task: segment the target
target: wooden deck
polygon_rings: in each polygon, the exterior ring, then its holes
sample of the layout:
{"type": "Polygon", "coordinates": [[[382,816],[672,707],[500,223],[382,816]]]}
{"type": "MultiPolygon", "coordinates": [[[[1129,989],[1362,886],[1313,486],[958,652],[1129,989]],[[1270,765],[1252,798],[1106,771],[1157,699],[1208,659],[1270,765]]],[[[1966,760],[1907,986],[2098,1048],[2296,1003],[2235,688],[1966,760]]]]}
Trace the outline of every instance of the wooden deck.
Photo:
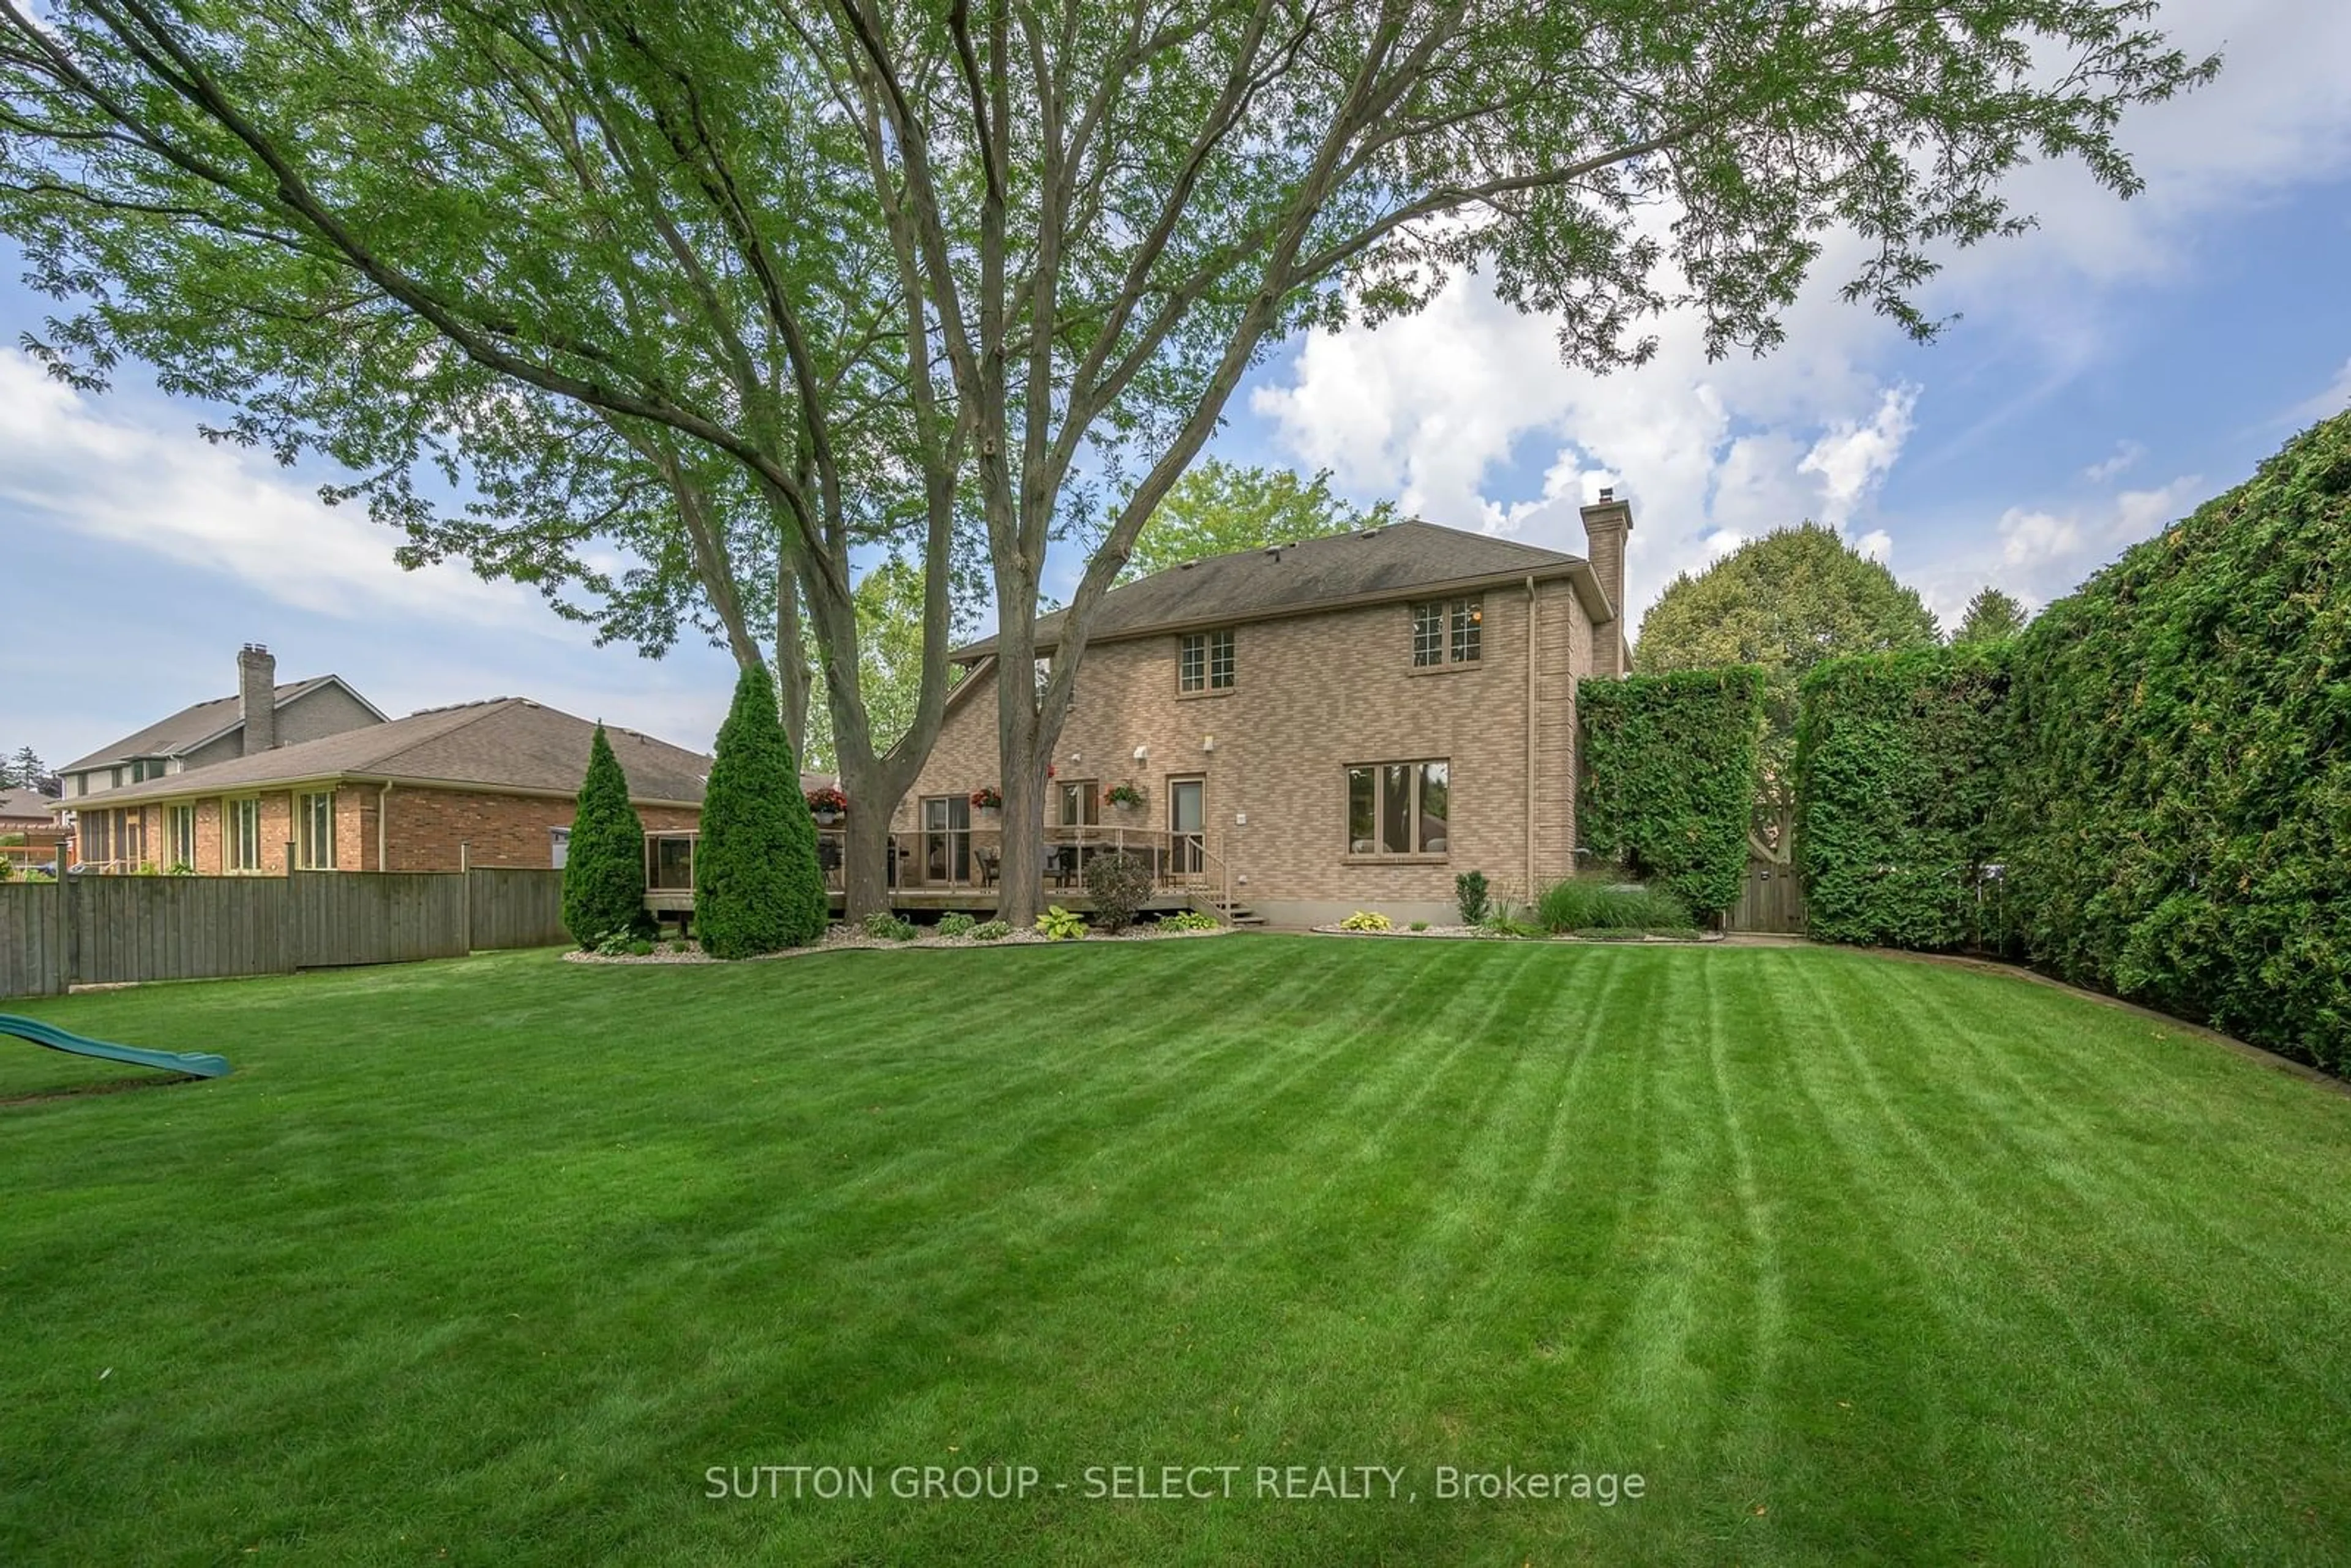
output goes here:
{"type": "MultiPolygon", "coordinates": [[[[1143,855],[1164,873],[1177,866],[1196,868],[1165,875],[1140,908],[1152,914],[1217,908],[1224,878],[1222,862],[1196,840],[1171,843],[1169,835],[1146,830],[1047,828],[1045,849],[1054,862],[1040,877],[1040,904],[1090,914],[1094,904],[1083,883],[1082,868],[1088,856],[1111,852],[1143,855]]],[[[997,882],[981,874],[987,841],[941,846],[919,834],[893,834],[893,859],[899,873],[888,889],[890,906],[900,913],[995,913],[1002,900],[997,882]],[[961,878],[911,879],[927,852],[966,873],[961,878]]],[[[658,915],[689,916],[694,906],[692,856],[699,834],[689,832],[647,834],[648,910],[658,915]]],[[[820,832],[820,849],[834,912],[843,909],[840,833],[829,829],[820,832]]]]}

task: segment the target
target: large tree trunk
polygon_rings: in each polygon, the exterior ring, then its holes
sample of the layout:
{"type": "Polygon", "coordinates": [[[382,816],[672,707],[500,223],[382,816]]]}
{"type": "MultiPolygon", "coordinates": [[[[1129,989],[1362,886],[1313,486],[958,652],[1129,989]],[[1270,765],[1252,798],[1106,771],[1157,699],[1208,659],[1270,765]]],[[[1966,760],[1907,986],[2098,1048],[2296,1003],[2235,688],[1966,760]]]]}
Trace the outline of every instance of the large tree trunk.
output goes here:
{"type": "MultiPolygon", "coordinates": [[[[891,811],[895,797],[884,802],[872,786],[884,782],[870,779],[861,783],[843,772],[843,788],[852,802],[844,821],[844,918],[853,925],[869,914],[890,908],[891,811]]],[[[862,773],[880,771],[873,768],[858,770],[862,773]]]]}

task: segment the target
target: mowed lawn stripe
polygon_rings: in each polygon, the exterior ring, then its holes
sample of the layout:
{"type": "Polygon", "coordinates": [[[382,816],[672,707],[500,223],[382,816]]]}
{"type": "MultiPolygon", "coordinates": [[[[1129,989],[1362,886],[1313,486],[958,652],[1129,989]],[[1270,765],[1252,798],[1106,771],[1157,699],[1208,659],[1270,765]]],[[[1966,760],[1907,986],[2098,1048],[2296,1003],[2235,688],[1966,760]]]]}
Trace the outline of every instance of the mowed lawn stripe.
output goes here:
{"type": "MultiPolygon", "coordinates": [[[[2351,1102],[2124,1012],[2010,978],[1833,951],[1249,938],[1111,947],[820,956],[726,968],[586,969],[538,956],[82,996],[26,1008],[99,1037],[230,1055],[231,1080],[0,1109],[0,1289],[15,1339],[0,1376],[0,1560],[581,1562],[1337,1561],[2328,1560],[2351,1530],[2346,1218],[2351,1102]],[[1643,1471],[1640,1504],[1095,1501],[1069,1491],[983,1505],[705,1500],[706,1467],[1029,1462],[1062,1479],[1107,1463],[1404,1464],[1425,1491],[1434,1466],[1643,1471]]],[[[0,1096],[55,1071],[0,1057],[0,1096]]]]}

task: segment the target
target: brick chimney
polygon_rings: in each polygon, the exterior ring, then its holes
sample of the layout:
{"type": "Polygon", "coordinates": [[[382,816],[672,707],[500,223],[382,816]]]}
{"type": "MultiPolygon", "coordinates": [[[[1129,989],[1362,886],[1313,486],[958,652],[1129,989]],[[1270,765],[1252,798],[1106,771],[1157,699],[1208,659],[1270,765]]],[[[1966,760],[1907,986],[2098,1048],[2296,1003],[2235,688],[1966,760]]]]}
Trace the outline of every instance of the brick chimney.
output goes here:
{"type": "Polygon", "coordinates": [[[1628,667],[1627,646],[1630,629],[1625,623],[1625,557],[1632,524],[1629,503],[1616,497],[1613,487],[1601,489],[1598,500],[1581,508],[1581,517],[1587,535],[1587,558],[1618,619],[1611,626],[1596,629],[1595,662],[1601,674],[1625,674],[1628,667]]]}
{"type": "Polygon", "coordinates": [[[275,660],[265,645],[247,643],[238,655],[240,711],[243,726],[243,754],[247,756],[276,748],[278,744],[275,699],[275,660]]]}

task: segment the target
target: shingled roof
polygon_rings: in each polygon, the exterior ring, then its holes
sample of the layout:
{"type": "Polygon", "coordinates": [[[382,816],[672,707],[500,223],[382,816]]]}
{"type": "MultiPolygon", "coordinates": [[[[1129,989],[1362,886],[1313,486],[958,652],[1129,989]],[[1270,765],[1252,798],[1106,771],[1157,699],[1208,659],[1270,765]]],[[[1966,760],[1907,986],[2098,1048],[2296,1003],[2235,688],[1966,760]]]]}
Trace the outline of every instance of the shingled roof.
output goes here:
{"type": "MultiPolygon", "coordinates": [[[[149,800],[214,795],[341,779],[434,785],[482,790],[573,794],[584,777],[594,726],[589,721],[527,699],[501,698],[434,710],[106,791],[89,801],[97,810],[149,800]]],[[[631,730],[608,727],[608,734],[636,800],[699,804],[710,765],[709,758],[631,730]]]]}
{"type": "MultiPolygon", "coordinates": [[[[1567,573],[1588,566],[1583,558],[1414,519],[1360,531],[1208,558],[1179,565],[1108,591],[1097,606],[1089,641],[1100,642],[1175,629],[1274,618],[1350,602],[1367,602],[1460,582],[1567,573]]],[[[1057,611],[1039,618],[1038,638],[1040,650],[1054,645],[1063,616],[1057,611]]],[[[995,653],[996,639],[991,636],[956,651],[956,660],[973,660],[995,653]]]]}
{"type": "MultiPolygon", "coordinates": [[[[64,766],[58,771],[68,773],[105,767],[142,758],[183,756],[234,728],[243,721],[240,695],[233,695],[193,704],[156,723],[64,766]]],[[[274,687],[274,706],[282,708],[291,701],[330,684],[339,685],[373,713],[377,710],[340,677],[331,674],[274,687]]]]}

